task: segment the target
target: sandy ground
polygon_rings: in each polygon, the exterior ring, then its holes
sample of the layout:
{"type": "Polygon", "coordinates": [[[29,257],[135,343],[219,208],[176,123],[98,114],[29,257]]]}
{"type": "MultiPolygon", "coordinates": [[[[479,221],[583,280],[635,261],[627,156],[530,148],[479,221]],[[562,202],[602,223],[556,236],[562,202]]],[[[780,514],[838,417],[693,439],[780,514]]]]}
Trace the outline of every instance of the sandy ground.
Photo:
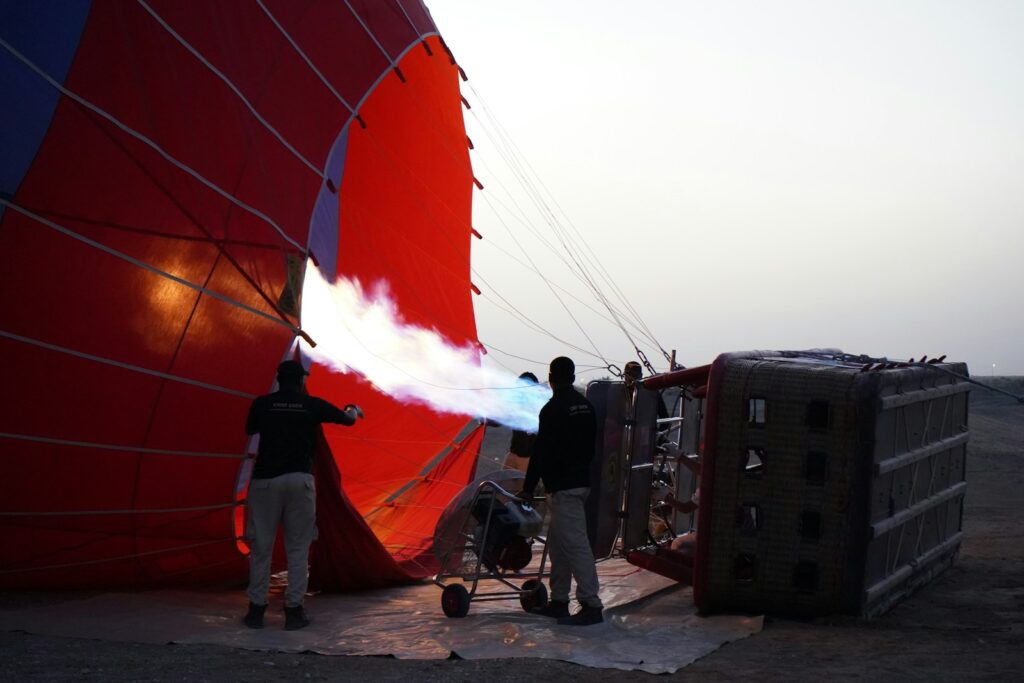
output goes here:
{"type": "MultiPolygon", "coordinates": [[[[1024,485],[1024,405],[980,389],[972,392],[971,427],[964,526],[965,540],[958,563],[928,586],[881,618],[868,622],[846,617],[801,622],[769,618],[762,633],[726,646],[677,673],[660,677],[670,681],[728,681],[743,678],[765,681],[856,679],[915,681],[1024,680],[1024,520],[1021,515],[1024,485]]],[[[380,657],[337,657],[245,651],[216,646],[148,645],[41,636],[20,632],[0,633],[0,681],[203,681],[242,680],[246,681],[309,680],[525,682],[561,681],[569,678],[615,682],[650,678],[650,674],[586,668],[562,662],[533,659],[474,661],[411,661],[380,657]]],[[[0,596],[0,609],[22,608],[83,595],[17,593],[0,596]]],[[[1024,378],[995,378],[994,385],[1024,395],[1024,378]]]]}

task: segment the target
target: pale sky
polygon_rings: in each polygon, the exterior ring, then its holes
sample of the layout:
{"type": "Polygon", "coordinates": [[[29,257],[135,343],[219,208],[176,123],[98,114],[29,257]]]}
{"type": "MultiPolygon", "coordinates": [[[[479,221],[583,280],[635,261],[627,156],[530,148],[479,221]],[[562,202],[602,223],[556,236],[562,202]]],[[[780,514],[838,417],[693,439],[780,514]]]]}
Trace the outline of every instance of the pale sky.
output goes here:
{"type": "MultiPolygon", "coordinates": [[[[677,350],[682,364],[702,365],[724,351],[824,347],[896,358],[942,355],[968,362],[975,376],[1024,372],[1024,2],[578,2],[567,0],[427,0],[434,19],[471,81],[462,87],[474,109],[466,114],[475,172],[486,188],[474,196],[474,224],[486,239],[473,244],[479,335],[485,343],[544,363],[557,354],[571,355],[580,367],[604,362],[531,329],[499,307],[511,304],[546,331],[619,365],[636,356],[619,328],[563,294],[578,327],[541,279],[504,253],[526,260],[512,235],[551,281],[599,307],[541,239],[557,245],[553,231],[522,190],[486,132],[498,120],[664,348],[677,350]]],[[[491,353],[513,371],[541,367],[491,353]]],[[[639,344],[659,369],[666,367],[651,343],[639,344]]]]}

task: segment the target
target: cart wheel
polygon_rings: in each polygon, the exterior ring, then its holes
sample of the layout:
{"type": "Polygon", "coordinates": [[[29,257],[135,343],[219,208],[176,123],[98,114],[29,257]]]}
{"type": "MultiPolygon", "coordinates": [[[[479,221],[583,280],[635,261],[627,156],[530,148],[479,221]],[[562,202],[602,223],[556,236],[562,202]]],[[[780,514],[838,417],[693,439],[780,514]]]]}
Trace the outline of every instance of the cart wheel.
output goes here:
{"type": "Polygon", "coordinates": [[[446,616],[452,618],[461,618],[467,616],[470,606],[470,597],[466,588],[460,584],[452,584],[445,587],[442,592],[441,601],[442,608],[446,616]]]}
{"type": "Polygon", "coordinates": [[[542,581],[535,579],[530,579],[523,584],[522,589],[524,592],[520,597],[520,603],[525,612],[530,612],[535,608],[542,608],[548,605],[548,592],[546,587],[542,581]]]}

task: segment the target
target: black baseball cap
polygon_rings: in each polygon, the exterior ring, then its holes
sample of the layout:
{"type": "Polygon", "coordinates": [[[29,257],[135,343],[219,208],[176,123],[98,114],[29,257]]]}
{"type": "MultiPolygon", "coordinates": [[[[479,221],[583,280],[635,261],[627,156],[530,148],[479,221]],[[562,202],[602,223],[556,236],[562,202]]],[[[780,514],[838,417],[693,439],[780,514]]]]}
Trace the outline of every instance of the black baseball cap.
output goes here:
{"type": "Polygon", "coordinates": [[[277,376],[279,380],[284,379],[299,379],[310,374],[299,361],[292,360],[287,360],[279,363],[277,370],[277,376]]]}

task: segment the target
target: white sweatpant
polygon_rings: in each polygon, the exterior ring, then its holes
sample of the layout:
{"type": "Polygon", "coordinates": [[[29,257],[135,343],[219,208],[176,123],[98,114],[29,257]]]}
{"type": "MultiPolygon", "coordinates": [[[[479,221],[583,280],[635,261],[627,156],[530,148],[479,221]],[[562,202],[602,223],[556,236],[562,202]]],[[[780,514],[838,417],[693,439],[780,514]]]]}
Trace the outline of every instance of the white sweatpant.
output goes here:
{"type": "Polygon", "coordinates": [[[316,536],[315,513],[315,488],[313,474],[295,472],[268,479],[252,479],[248,491],[248,516],[246,526],[246,537],[250,544],[250,576],[248,596],[251,603],[266,605],[274,543],[279,524],[283,524],[288,571],[288,584],[285,594],[285,603],[289,608],[302,605],[308,582],[308,554],[310,545],[316,536]]]}
{"type": "Polygon", "coordinates": [[[568,602],[572,577],[576,579],[576,599],[582,606],[602,608],[602,603],[599,596],[599,583],[593,554],[588,539],[584,506],[590,489],[585,487],[558,491],[549,495],[550,522],[547,540],[551,564],[551,598],[555,601],[568,602]]]}

